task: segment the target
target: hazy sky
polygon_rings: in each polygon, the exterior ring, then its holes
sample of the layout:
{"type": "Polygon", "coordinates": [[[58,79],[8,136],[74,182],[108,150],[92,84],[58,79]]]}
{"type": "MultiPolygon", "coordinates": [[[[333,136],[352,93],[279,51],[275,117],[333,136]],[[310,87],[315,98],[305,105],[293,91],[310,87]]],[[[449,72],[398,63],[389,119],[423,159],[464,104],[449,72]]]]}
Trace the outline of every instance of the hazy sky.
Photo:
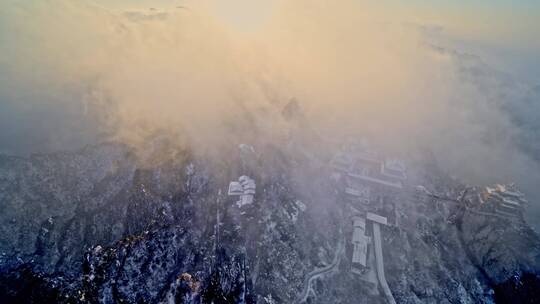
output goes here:
{"type": "MultiPolygon", "coordinates": [[[[396,18],[405,21],[420,21],[438,23],[457,29],[463,29],[496,36],[505,31],[516,33],[523,30],[525,35],[534,34],[535,28],[539,25],[540,9],[540,2],[533,0],[521,0],[517,1],[503,0],[387,0],[380,1],[368,0],[358,0],[358,2],[371,8],[376,7],[387,12],[395,14],[396,18]]],[[[188,0],[117,0],[113,1],[101,0],[94,0],[94,2],[105,7],[118,10],[131,9],[146,9],[151,8],[169,9],[177,6],[196,7],[202,2],[207,4],[233,22],[241,22],[237,19],[255,20],[264,18],[268,11],[279,5],[282,0],[261,0],[257,1],[243,0],[204,0],[200,1],[188,0]]],[[[340,1],[327,1],[329,6],[341,6],[340,1]]]]}
{"type": "MultiPolygon", "coordinates": [[[[372,0],[357,0],[374,13],[384,15],[387,22],[389,15],[393,22],[412,22],[425,25],[444,27],[444,38],[476,52],[483,52],[487,56],[497,57],[497,61],[507,69],[526,78],[540,79],[540,63],[537,59],[540,52],[540,41],[537,37],[540,30],[540,1],[532,0],[520,0],[516,1],[504,0],[392,0],[376,1],[372,0]]],[[[224,22],[240,31],[254,32],[268,20],[283,0],[183,0],[94,0],[98,5],[115,10],[137,9],[144,10],[151,8],[164,10],[180,6],[194,8],[205,6],[224,22]]],[[[339,1],[327,1],[329,8],[343,5],[339,1]]]]}
{"type": "MultiPolygon", "coordinates": [[[[540,24],[540,2],[533,0],[520,0],[516,1],[504,0],[387,0],[380,1],[367,0],[358,0],[362,5],[369,6],[371,10],[376,7],[388,13],[393,13],[397,21],[418,21],[436,23],[456,29],[465,30],[471,34],[484,34],[494,37],[509,32],[525,36],[533,35],[540,24]]],[[[179,6],[196,7],[202,3],[207,4],[232,22],[240,22],[244,19],[254,21],[267,17],[269,11],[281,4],[282,0],[261,0],[257,1],[243,0],[204,0],[200,1],[188,0],[117,0],[113,1],[101,0],[94,0],[94,2],[102,6],[117,10],[132,9],[146,9],[150,8],[167,9],[179,6]]],[[[327,1],[329,6],[341,6],[340,1],[327,1]]],[[[534,41],[528,41],[532,43],[539,43],[534,41]]]]}

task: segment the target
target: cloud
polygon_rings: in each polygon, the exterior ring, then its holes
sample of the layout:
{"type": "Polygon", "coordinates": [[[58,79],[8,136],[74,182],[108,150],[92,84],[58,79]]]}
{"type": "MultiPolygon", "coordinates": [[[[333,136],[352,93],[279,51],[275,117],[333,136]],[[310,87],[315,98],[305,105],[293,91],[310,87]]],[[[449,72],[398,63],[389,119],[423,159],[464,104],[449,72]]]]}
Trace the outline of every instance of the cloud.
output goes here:
{"type": "Polygon", "coordinates": [[[420,146],[431,148],[448,170],[473,183],[514,180],[529,184],[536,183],[540,147],[538,143],[539,91],[490,66],[482,57],[441,44],[439,37],[445,33],[444,25],[401,22],[399,15],[383,13],[360,1],[342,1],[338,6],[322,1],[279,2],[265,24],[248,35],[226,24],[227,18],[219,18],[204,5],[190,4],[189,9],[164,9],[116,12],[80,2],[57,0],[4,4],[0,13],[0,50],[4,55],[0,60],[0,103],[3,132],[0,139],[3,152],[21,153],[67,149],[111,138],[137,146],[156,133],[174,133],[178,140],[202,151],[218,152],[229,143],[252,142],[280,143],[287,136],[290,125],[281,115],[282,109],[294,96],[305,111],[307,125],[322,138],[369,135],[388,150],[411,153],[420,146]]]}
{"type": "Polygon", "coordinates": [[[169,13],[165,12],[156,12],[152,11],[152,13],[148,13],[139,11],[128,11],[123,14],[128,18],[128,19],[135,22],[139,21],[146,21],[163,20],[167,18],[169,13]]]}

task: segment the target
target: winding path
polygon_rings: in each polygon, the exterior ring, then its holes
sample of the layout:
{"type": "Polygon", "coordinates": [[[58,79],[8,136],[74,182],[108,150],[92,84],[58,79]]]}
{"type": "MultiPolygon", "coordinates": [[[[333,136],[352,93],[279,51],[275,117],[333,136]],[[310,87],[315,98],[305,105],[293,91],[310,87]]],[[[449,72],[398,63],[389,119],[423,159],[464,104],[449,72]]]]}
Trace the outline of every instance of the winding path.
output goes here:
{"type": "Polygon", "coordinates": [[[344,244],[344,239],[338,243],[338,247],[336,250],[334,258],[331,264],[322,268],[316,269],[309,273],[304,280],[302,293],[298,298],[297,303],[304,303],[307,299],[309,295],[309,291],[311,290],[311,285],[314,280],[335,269],[338,265],[341,257],[344,252],[345,247],[344,244]]]}

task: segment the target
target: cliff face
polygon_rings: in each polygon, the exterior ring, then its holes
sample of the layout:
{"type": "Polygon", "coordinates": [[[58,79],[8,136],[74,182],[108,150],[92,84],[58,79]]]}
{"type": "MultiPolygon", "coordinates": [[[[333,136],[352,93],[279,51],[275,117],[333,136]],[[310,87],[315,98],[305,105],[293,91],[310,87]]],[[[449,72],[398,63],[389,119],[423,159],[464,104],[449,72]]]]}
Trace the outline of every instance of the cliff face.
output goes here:
{"type": "MultiPolygon", "coordinates": [[[[384,303],[384,299],[350,271],[350,215],[338,189],[325,168],[301,157],[292,158],[278,148],[269,148],[257,156],[248,156],[225,163],[196,158],[187,151],[161,146],[150,151],[143,162],[135,151],[121,145],[106,144],[87,148],[76,153],[61,153],[20,158],[0,156],[0,303],[92,302],[96,303],[292,303],[301,300],[311,303],[384,303]],[[254,204],[240,207],[226,194],[228,182],[248,173],[258,184],[254,204]]],[[[525,223],[471,213],[457,205],[447,204],[436,199],[420,202],[414,196],[405,195],[396,206],[400,224],[382,229],[386,277],[397,303],[534,303],[540,301],[540,239],[525,223]]],[[[442,192],[460,191],[463,186],[450,181],[435,170],[423,169],[426,173],[423,182],[442,192]]]]}

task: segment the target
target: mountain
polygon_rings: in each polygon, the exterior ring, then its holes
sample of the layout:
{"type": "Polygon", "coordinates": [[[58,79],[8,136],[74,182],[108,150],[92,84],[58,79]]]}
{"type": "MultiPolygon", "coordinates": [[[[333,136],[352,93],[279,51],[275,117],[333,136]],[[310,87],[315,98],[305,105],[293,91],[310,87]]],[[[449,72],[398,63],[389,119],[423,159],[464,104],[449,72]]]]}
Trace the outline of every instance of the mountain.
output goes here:
{"type": "MultiPolygon", "coordinates": [[[[157,141],[142,151],[123,144],[105,143],[74,152],[62,152],[26,157],[0,156],[0,303],[296,303],[384,303],[388,300],[381,288],[374,288],[353,271],[353,221],[360,208],[345,198],[341,178],[330,165],[331,156],[298,154],[291,145],[255,147],[245,145],[225,151],[222,159],[207,157],[179,147],[168,141],[157,141]],[[244,174],[252,178],[257,185],[253,201],[245,205],[237,204],[237,198],[227,194],[228,184],[244,174]]],[[[397,193],[394,208],[367,205],[370,212],[386,217],[390,224],[380,227],[385,276],[396,303],[540,303],[540,237],[523,221],[469,208],[482,194],[482,188],[467,186],[444,173],[436,164],[411,161],[408,167],[408,179],[397,193]],[[417,185],[426,193],[419,193],[417,185]]]]}

